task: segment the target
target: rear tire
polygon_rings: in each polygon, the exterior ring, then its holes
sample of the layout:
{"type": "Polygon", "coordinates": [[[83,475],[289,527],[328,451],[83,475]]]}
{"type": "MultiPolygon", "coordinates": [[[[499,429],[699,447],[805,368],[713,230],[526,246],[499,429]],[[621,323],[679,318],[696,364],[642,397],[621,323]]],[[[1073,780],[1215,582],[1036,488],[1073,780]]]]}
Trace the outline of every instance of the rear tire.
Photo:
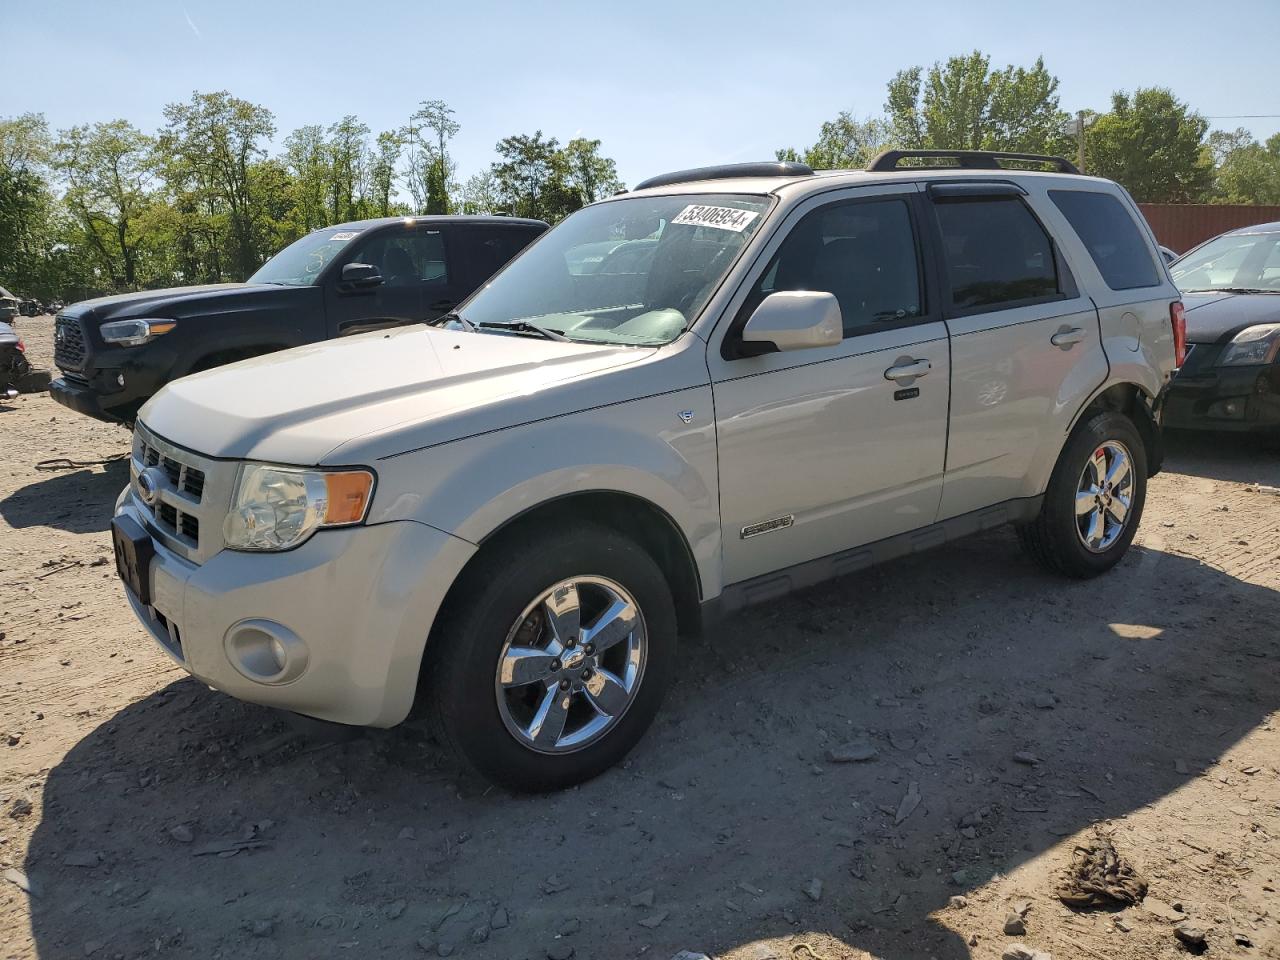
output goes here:
{"type": "Polygon", "coordinates": [[[1051,477],[1039,515],[1030,523],[1020,526],[1017,531],[1023,549],[1047,570],[1082,580],[1106,572],[1123,558],[1135,536],[1145,504],[1147,469],[1145,447],[1138,429],[1129,418],[1118,412],[1101,412],[1080,423],[1068,438],[1051,477]]]}
{"type": "Polygon", "coordinates": [[[423,695],[445,747],[487,779],[519,791],[557,790],[595,777],[622,759],[640,740],[657,713],[672,674],[676,654],[677,628],[674,602],[665,577],[650,555],[629,539],[605,527],[584,525],[567,530],[537,525],[492,545],[458,585],[432,639],[423,695]]]}

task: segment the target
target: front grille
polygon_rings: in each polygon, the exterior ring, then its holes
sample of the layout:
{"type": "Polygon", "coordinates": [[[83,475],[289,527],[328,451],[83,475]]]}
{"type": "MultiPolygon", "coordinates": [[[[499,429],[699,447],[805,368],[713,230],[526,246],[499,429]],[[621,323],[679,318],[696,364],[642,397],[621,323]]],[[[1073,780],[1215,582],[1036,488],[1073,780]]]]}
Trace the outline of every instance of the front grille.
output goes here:
{"type": "Polygon", "coordinates": [[[201,562],[221,549],[220,525],[228,507],[237,466],[234,462],[213,460],[183,449],[151,434],[141,423],[135,429],[131,470],[134,503],[148,524],[167,546],[194,562],[201,562]],[[146,471],[152,472],[148,486],[156,490],[150,507],[142,497],[139,476],[146,471]]]}
{"type": "Polygon", "coordinates": [[[84,368],[87,355],[87,347],[83,329],[79,321],[62,315],[56,318],[55,333],[55,364],[64,371],[80,371],[84,368]]]}

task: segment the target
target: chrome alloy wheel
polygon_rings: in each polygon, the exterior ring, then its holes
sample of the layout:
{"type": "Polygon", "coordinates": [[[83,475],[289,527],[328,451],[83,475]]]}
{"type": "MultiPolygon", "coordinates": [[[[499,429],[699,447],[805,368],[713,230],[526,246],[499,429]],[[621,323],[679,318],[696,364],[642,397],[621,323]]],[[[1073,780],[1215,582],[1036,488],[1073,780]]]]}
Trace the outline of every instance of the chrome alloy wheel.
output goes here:
{"type": "Polygon", "coordinates": [[[1091,552],[1100,553],[1110,548],[1123,534],[1127,526],[1134,487],[1132,456],[1125,445],[1115,440],[1108,440],[1098,446],[1082,472],[1078,486],[1075,503],[1075,511],[1077,530],[1081,543],[1091,552]]]}
{"type": "Polygon", "coordinates": [[[647,654],[647,633],[641,610],[632,596],[618,583],[599,576],[575,576],[557,583],[527,606],[509,631],[499,657],[495,681],[498,709],[506,727],[522,744],[538,752],[555,754],[581,750],[613,728],[634,701],[642,680],[647,654]]]}

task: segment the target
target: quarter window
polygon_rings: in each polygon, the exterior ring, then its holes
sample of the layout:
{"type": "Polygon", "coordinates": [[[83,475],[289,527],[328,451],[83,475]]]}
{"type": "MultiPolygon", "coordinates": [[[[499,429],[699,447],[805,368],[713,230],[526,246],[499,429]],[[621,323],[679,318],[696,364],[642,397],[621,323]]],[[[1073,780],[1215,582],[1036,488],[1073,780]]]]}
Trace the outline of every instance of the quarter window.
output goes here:
{"type": "Polygon", "coordinates": [[[916,241],[908,205],[901,198],[830,205],[810,213],[791,231],[746,303],[746,316],[769,294],[782,291],[821,291],[835,294],[841,308],[845,337],[867,332],[875,327],[922,316],[923,306],[916,241]]]}
{"type": "Polygon", "coordinates": [[[936,200],[934,206],[940,230],[952,304],[959,309],[1000,308],[1059,299],[1059,285],[1052,243],[1042,227],[1022,201],[1015,197],[983,197],[975,198],[936,200]]]}
{"type": "Polygon", "coordinates": [[[1150,249],[1128,211],[1115,196],[1102,192],[1050,190],[1048,195],[1070,223],[1082,241],[1110,289],[1123,290],[1160,285],[1160,281],[1150,249]]]}

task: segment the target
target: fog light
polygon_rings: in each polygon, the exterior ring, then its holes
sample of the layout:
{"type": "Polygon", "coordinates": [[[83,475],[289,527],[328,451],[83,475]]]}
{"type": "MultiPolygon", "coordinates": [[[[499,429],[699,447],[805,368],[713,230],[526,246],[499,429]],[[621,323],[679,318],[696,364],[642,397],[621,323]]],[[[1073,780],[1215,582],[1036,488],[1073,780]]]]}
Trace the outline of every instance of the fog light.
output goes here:
{"type": "Polygon", "coordinates": [[[1227,400],[1218,401],[1210,405],[1207,412],[1209,416],[1214,418],[1239,420],[1244,418],[1246,410],[1246,402],[1242,399],[1236,398],[1227,400]]]}
{"type": "Polygon", "coordinates": [[[304,672],[309,657],[305,643],[289,629],[273,621],[254,619],[239,622],[229,629],[225,637],[225,650],[229,661],[240,674],[250,680],[266,684],[283,684],[295,679],[304,672]]]}
{"type": "Polygon", "coordinates": [[[122,388],[125,386],[125,377],[123,373],[118,373],[116,379],[118,386],[122,388]]]}

